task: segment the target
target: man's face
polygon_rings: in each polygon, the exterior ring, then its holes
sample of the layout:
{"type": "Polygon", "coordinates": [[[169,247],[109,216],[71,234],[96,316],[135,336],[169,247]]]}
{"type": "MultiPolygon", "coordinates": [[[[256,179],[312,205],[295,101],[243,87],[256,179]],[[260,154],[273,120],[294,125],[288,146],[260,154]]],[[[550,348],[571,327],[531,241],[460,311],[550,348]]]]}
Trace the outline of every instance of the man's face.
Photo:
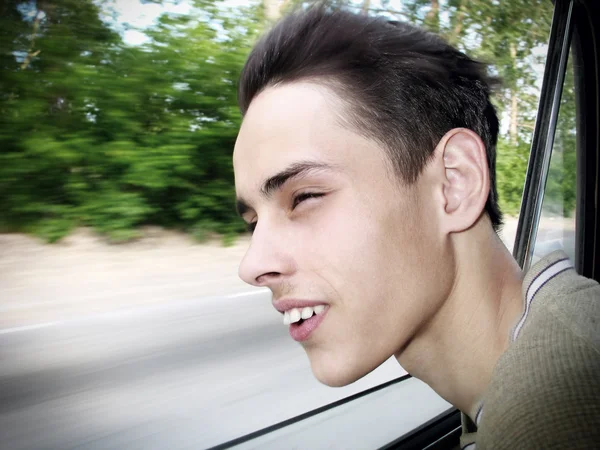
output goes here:
{"type": "Polygon", "coordinates": [[[393,175],[390,164],[381,146],[340,124],[344,110],[340,101],[326,88],[307,83],[293,83],[267,89],[254,99],[245,117],[234,151],[234,166],[237,196],[247,207],[242,215],[245,220],[256,224],[249,249],[240,266],[240,277],[249,284],[267,287],[273,292],[273,303],[289,310],[294,302],[326,305],[325,311],[301,324],[291,324],[291,334],[300,340],[309,357],[313,372],[320,381],[331,386],[346,385],[367,374],[393,355],[399,355],[439,308],[450,287],[450,276],[444,271],[447,249],[437,230],[435,216],[431,211],[435,191],[422,177],[413,186],[402,186],[393,175]]]}

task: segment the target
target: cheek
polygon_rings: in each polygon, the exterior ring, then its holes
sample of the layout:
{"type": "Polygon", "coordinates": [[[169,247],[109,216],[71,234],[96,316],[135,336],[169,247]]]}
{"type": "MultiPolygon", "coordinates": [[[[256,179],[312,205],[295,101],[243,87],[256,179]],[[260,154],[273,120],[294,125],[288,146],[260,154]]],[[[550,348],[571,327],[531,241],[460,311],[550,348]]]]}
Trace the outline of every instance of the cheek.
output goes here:
{"type": "Polygon", "coordinates": [[[363,215],[358,214],[358,209],[351,204],[347,204],[347,208],[336,209],[332,208],[319,215],[306,229],[307,236],[302,240],[302,252],[305,258],[304,264],[310,271],[322,276],[337,287],[357,280],[356,276],[365,276],[373,266],[373,247],[377,239],[373,223],[363,215]]]}
{"type": "Polygon", "coordinates": [[[304,230],[295,234],[301,238],[297,241],[298,251],[303,257],[298,266],[304,268],[306,276],[317,285],[321,295],[326,295],[329,301],[337,305],[338,315],[346,324],[352,323],[353,333],[369,333],[372,328],[380,327],[389,316],[384,313],[389,310],[402,285],[402,272],[411,265],[411,252],[400,251],[404,246],[403,241],[413,242],[405,223],[399,222],[396,213],[390,212],[387,205],[378,208],[358,202],[350,202],[344,198],[344,208],[331,208],[321,215],[304,230]]]}
{"type": "Polygon", "coordinates": [[[347,203],[348,208],[322,215],[311,228],[309,241],[304,247],[306,259],[304,266],[308,268],[311,275],[317,277],[321,286],[326,285],[334,296],[331,301],[338,302],[341,307],[339,313],[344,316],[344,320],[353,323],[353,331],[359,334],[380,333],[392,333],[389,328],[400,328],[409,333],[430,316],[439,305],[445,281],[443,272],[439,270],[444,264],[435,237],[435,231],[430,227],[420,211],[408,205],[400,205],[396,208],[390,208],[389,203],[373,202],[369,204],[347,203]]]}
{"type": "Polygon", "coordinates": [[[308,276],[332,304],[326,335],[319,343],[306,349],[316,376],[327,385],[338,386],[354,381],[374,369],[405,346],[421,325],[435,311],[439,301],[435,268],[430,267],[436,254],[430,232],[420,225],[418,215],[409,220],[399,207],[395,212],[387,204],[378,208],[363,208],[359,214],[359,207],[349,208],[353,213],[344,214],[340,211],[325,216],[307,233],[305,259],[308,276]]]}

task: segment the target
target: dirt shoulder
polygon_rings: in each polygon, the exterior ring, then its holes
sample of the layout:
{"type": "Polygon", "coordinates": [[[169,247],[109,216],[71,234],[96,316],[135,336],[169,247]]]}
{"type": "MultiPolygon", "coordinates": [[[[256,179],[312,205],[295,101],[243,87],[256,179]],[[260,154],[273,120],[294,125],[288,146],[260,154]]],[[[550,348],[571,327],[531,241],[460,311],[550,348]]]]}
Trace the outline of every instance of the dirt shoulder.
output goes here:
{"type": "Polygon", "coordinates": [[[199,244],[184,234],[157,229],[146,229],[144,239],[129,244],[110,245],[89,230],[81,229],[57,244],[48,245],[33,237],[19,234],[0,234],[0,328],[63,320],[82,315],[112,311],[116,309],[221,295],[228,295],[252,290],[237,277],[238,265],[248,245],[248,237],[241,237],[232,247],[223,247],[219,241],[199,244]]]}
{"type": "MultiPolygon", "coordinates": [[[[59,243],[48,245],[33,237],[20,234],[0,234],[0,329],[63,320],[84,315],[108,312],[123,308],[131,308],[206,297],[234,295],[254,289],[242,282],[237,275],[238,266],[249,244],[249,237],[240,237],[232,247],[225,247],[218,241],[200,244],[185,234],[148,227],[144,232],[144,238],[136,242],[126,244],[110,245],[89,230],[80,229],[59,243]]],[[[517,222],[515,218],[508,218],[501,234],[504,240],[512,248],[517,222]]],[[[547,227],[564,227],[564,223],[548,221],[547,227]]]]}

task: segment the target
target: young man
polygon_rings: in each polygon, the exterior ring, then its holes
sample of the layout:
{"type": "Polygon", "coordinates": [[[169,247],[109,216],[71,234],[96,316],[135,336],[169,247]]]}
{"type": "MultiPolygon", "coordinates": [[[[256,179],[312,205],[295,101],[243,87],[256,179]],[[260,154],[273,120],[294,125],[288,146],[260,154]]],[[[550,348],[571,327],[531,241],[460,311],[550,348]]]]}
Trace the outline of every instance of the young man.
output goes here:
{"type": "Polygon", "coordinates": [[[240,266],[240,278],[253,285],[267,287],[273,292],[273,303],[293,337],[303,345],[316,378],[330,386],[343,386],[363,377],[393,355],[408,372],[422,380],[464,413],[463,446],[482,449],[523,448],[590,448],[600,443],[600,336],[597,329],[600,318],[600,288],[596,282],[577,276],[563,252],[550,254],[527,273],[522,272],[495,232],[502,225],[495,185],[495,149],[499,122],[490,100],[485,68],[433,35],[406,24],[316,7],[286,17],[255,46],[240,77],[239,100],[244,118],[233,153],[238,209],[253,231],[250,247],[240,266]]]}

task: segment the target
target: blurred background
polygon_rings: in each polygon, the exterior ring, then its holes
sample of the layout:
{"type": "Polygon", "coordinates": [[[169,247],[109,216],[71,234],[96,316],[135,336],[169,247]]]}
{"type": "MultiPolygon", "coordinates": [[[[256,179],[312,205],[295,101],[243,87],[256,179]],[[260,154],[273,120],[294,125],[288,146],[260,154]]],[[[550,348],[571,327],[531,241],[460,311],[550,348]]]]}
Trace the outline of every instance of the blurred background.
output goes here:
{"type": "MultiPolygon", "coordinates": [[[[244,223],[235,214],[231,155],[241,117],[236,104],[237,77],[256,38],[289,9],[309,3],[298,0],[155,0],[0,0],[0,447],[9,449],[122,448],[206,448],[281,421],[406,373],[392,360],[362,380],[342,389],[325,388],[314,381],[304,353],[288,336],[265,291],[244,285],[237,277],[237,266],[249,242],[244,223]]],[[[497,186],[506,221],[501,237],[512,249],[543,72],[552,11],[552,1],[489,0],[338,0],[329,3],[420,25],[440,34],[463,51],[490,64],[489,71],[503,81],[493,98],[502,122],[497,161],[497,186]]],[[[575,203],[575,112],[571,69],[563,93],[558,131],[546,193],[542,230],[549,240],[572,241],[575,203]]]]}

